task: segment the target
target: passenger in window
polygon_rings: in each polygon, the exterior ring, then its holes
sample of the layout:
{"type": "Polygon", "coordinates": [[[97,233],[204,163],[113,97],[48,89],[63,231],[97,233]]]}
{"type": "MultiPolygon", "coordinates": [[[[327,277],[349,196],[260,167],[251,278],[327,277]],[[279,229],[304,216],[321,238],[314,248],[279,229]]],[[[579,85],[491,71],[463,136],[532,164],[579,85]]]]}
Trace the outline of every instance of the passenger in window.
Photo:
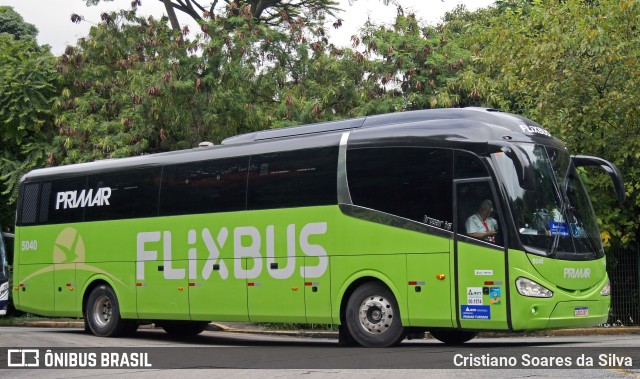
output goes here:
{"type": "Polygon", "coordinates": [[[490,216],[493,211],[492,201],[487,199],[482,202],[477,212],[469,217],[465,222],[466,234],[472,237],[495,243],[495,236],[498,231],[498,224],[496,220],[490,216]]]}

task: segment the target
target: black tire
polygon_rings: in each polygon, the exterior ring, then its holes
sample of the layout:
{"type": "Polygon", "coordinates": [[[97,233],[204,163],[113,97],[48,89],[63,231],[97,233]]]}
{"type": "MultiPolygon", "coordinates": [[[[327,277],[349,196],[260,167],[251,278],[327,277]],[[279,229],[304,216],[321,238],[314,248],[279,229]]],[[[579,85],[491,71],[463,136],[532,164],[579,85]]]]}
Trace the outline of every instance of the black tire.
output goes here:
{"type": "Polygon", "coordinates": [[[179,337],[183,337],[194,336],[199,334],[206,329],[210,322],[206,321],[170,321],[168,322],[164,322],[159,324],[169,335],[179,337]]]}
{"type": "Polygon", "coordinates": [[[345,321],[349,332],[355,341],[359,344],[366,347],[386,347],[398,345],[405,338],[405,330],[402,325],[398,306],[394,295],[387,287],[380,283],[370,282],[362,285],[353,292],[348,301],[345,316],[345,321]]]}
{"type": "Polygon", "coordinates": [[[465,343],[469,341],[477,336],[476,332],[456,330],[434,330],[429,332],[434,338],[448,345],[460,345],[465,343]]]}
{"type": "Polygon", "coordinates": [[[88,328],[93,335],[104,337],[117,337],[129,333],[137,329],[137,324],[135,320],[126,320],[121,318],[118,300],[114,291],[109,285],[101,284],[92,290],[88,298],[84,316],[85,322],[85,328],[88,328]]]}

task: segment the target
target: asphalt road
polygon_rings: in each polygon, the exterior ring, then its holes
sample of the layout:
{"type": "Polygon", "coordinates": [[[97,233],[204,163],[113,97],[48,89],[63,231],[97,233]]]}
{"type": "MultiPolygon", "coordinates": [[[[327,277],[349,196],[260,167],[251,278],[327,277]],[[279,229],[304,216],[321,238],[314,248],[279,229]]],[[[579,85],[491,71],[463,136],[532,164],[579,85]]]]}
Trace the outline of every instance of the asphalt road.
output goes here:
{"type": "Polygon", "coordinates": [[[443,377],[472,378],[484,377],[499,378],[537,377],[546,378],[640,378],[640,338],[636,335],[585,335],[541,337],[480,338],[459,347],[450,347],[431,339],[406,341],[400,347],[387,349],[369,349],[338,346],[336,339],[329,339],[206,331],[197,337],[178,339],[170,337],[161,330],[144,328],[131,338],[98,338],[75,328],[41,328],[8,327],[0,329],[0,378],[41,378],[113,376],[131,378],[220,377],[240,378],[253,377],[265,378],[312,377],[386,378],[443,377]],[[39,369],[7,367],[23,363],[38,365],[39,369]],[[108,371],[91,368],[92,364],[96,367],[109,367],[108,371]],[[56,367],[75,367],[74,369],[61,369],[56,367]]]}

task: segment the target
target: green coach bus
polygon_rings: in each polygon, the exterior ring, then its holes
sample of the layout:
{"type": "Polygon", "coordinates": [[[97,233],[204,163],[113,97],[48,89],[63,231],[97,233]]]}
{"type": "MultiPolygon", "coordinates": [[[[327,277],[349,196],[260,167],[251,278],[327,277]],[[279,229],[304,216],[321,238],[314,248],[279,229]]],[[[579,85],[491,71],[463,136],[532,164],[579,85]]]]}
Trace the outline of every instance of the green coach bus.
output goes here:
{"type": "Polygon", "coordinates": [[[622,179],[614,165],[597,157],[571,156],[563,144],[536,123],[522,117],[490,109],[466,108],[403,112],[257,132],[228,138],[220,145],[166,153],[34,170],[23,177],[20,188],[15,231],[14,299],[17,309],[46,316],[84,317],[86,329],[99,336],[116,336],[134,332],[139,324],[153,322],[172,334],[199,334],[210,321],[239,321],[337,324],[342,342],[374,347],[396,345],[407,336],[426,331],[445,343],[463,343],[485,330],[516,331],[590,326],[607,321],[611,296],[605,257],[593,209],[576,167],[591,165],[602,166],[611,176],[620,201],[625,200],[622,179]],[[486,233],[471,233],[469,223],[482,212],[486,233]]]}

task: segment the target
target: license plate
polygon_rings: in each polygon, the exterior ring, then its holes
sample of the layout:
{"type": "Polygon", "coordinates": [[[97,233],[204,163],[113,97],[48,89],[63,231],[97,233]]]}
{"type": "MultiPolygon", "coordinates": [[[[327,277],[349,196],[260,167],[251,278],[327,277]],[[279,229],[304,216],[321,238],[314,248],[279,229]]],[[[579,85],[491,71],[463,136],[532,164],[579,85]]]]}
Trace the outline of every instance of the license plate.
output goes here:
{"type": "Polygon", "coordinates": [[[589,307],[582,307],[578,308],[575,308],[574,311],[574,316],[577,317],[582,317],[587,316],[589,315],[588,308],[589,307]]]}

